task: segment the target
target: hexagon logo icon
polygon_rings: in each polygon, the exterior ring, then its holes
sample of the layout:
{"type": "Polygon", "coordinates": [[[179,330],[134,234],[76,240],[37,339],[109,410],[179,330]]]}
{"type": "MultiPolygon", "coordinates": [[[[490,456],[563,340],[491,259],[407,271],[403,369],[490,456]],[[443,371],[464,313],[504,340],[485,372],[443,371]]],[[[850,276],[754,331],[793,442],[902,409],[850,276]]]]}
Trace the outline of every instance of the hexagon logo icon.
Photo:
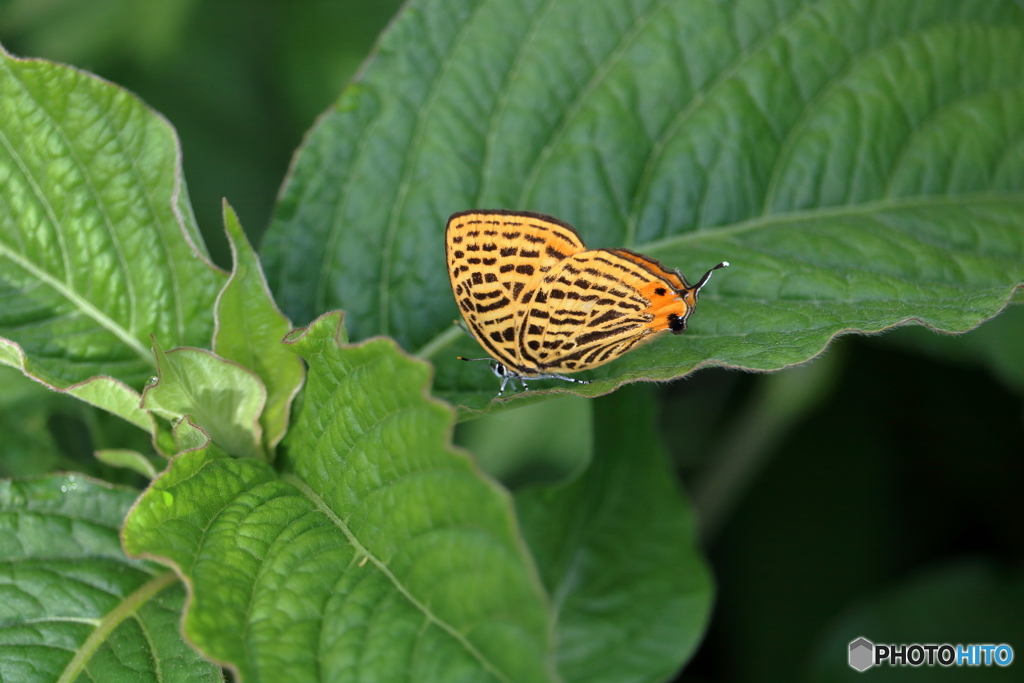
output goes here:
{"type": "Polygon", "coordinates": [[[849,643],[849,666],[857,671],[862,672],[873,666],[873,652],[874,646],[872,642],[862,637],[861,637],[849,643]]]}

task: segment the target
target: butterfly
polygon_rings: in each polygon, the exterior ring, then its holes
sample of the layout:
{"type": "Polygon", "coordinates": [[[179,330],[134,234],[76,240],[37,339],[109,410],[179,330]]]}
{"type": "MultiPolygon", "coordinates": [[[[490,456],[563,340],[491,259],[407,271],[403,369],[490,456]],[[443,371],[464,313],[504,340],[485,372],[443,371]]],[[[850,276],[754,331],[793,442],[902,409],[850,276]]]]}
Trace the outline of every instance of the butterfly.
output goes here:
{"type": "Polygon", "coordinates": [[[587,249],[573,226],[549,216],[535,213],[494,210],[477,210],[452,214],[446,229],[446,257],[452,290],[468,330],[492,358],[458,359],[489,362],[492,372],[501,379],[500,397],[510,381],[514,391],[517,381],[527,390],[527,380],[556,379],[586,384],[590,382],[563,375],[591,369],[612,361],[661,332],[683,333],[697,302],[698,294],[715,270],[730,265],[725,261],[712,268],[692,287],[677,269],[670,270],[652,258],[624,249],[587,249]]]}

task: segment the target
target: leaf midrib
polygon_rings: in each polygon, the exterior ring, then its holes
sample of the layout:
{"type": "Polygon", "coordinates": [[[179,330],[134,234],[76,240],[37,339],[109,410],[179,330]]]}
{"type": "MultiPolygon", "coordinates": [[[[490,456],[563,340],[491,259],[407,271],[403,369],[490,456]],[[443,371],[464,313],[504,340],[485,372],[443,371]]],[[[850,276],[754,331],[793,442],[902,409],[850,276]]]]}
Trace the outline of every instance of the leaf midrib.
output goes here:
{"type": "Polygon", "coordinates": [[[4,242],[0,242],[0,255],[6,256],[70,302],[81,312],[93,320],[102,327],[110,332],[150,365],[155,367],[155,360],[144,345],[127,330],[78,293],[16,252],[12,251],[4,242]]]}
{"type": "Polygon", "coordinates": [[[340,530],[355,550],[356,554],[367,558],[409,602],[429,620],[454,639],[493,676],[506,683],[514,683],[504,672],[499,669],[462,634],[456,629],[431,611],[429,607],[417,599],[390,570],[385,563],[361,543],[347,525],[323,500],[309,485],[293,474],[282,474],[280,479],[294,486],[326,517],[340,530]]]}
{"type": "Polygon", "coordinates": [[[79,648],[58,679],[56,683],[71,683],[76,680],[97,650],[123,621],[136,613],[138,609],[160,592],[179,580],[174,571],[168,571],[155,577],[138,588],[123,600],[100,620],[100,624],[86,639],[79,648]]]}
{"type": "Polygon", "coordinates": [[[355,550],[356,554],[369,559],[399,593],[426,616],[428,621],[452,637],[472,655],[489,674],[506,683],[514,682],[485,656],[454,627],[435,614],[429,607],[418,600],[395,576],[384,562],[356,539],[354,534],[348,526],[307,483],[293,474],[283,474],[280,478],[298,488],[300,493],[339,529],[355,550]]]}
{"type": "Polygon", "coordinates": [[[640,245],[636,249],[649,253],[691,242],[743,233],[778,224],[807,222],[822,219],[854,216],[889,210],[901,210],[922,207],[958,206],[982,203],[1024,203],[1024,192],[984,192],[972,194],[916,196],[893,199],[888,198],[871,202],[800,210],[759,216],[723,227],[713,227],[696,230],[640,245]]]}

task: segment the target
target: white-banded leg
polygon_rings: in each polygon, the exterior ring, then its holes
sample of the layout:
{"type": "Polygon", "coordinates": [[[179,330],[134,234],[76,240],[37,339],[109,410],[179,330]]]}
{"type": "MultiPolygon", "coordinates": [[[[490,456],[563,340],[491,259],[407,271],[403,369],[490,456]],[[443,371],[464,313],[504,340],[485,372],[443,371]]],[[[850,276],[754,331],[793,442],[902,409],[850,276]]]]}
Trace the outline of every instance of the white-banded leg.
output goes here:
{"type": "MultiPolygon", "coordinates": [[[[470,362],[479,361],[488,361],[493,373],[502,380],[497,397],[501,397],[507,385],[511,383],[514,392],[516,388],[516,380],[520,383],[524,392],[529,390],[526,379],[524,376],[514,372],[509,369],[503,364],[490,358],[482,358],[472,359],[459,356],[457,359],[470,362]]],[[[559,379],[565,381],[574,383],[587,384],[592,382],[588,380],[577,379],[557,374],[538,374],[529,378],[531,380],[559,379]]]]}
{"type": "MultiPolygon", "coordinates": [[[[507,383],[511,380],[512,386],[512,390],[515,391],[515,386],[514,375],[508,374],[498,375],[501,379],[501,383],[498,394],[498,398],[502,396],[507,383]]],[[[495,368],[495,374],[498,374],[498,372],[495,368]]]]}
{"type": "Polygon", "coordinates": [[[584,384],[588,384],[592,381],[573,378],[557,374],[541,374],[531,378],[531,380],[536,379],[558,379],[570,382],[584,384]]]}
{"type": "MultiPolygon", "coordinates": [[[[557,374],[539,374],[529,377],[530,381],[550,379],[558,379],[574,383],[588,384],[592,381],[577,379],[557,374]]],[[[528,390],[525,377],[517,375],[518,379],[522,383],[524,391],[528,390]]]]}

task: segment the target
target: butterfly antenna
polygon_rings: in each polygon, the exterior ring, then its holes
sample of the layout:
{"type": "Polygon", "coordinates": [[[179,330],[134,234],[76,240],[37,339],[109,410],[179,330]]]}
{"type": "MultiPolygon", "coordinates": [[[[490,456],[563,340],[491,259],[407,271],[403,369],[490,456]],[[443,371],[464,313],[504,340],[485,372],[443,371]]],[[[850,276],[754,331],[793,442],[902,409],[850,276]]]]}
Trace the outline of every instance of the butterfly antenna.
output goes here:
{"type": "Polygon", "coordinates": [[[711,276],[714,271],[721,268],[730,266],[729,262],[723,261],[712,268],[706,272],[694,288],[695,290],[699,290],[707,283],[711,276]]]}
{"type": "Polygon", "coordinates": [[[475,359],[471,358],[467,358],[460,356],[457,357],[458,360],[474,362],[472,361],[489,361],[494,360],[491,358],[477,358],[475,359]]]}

